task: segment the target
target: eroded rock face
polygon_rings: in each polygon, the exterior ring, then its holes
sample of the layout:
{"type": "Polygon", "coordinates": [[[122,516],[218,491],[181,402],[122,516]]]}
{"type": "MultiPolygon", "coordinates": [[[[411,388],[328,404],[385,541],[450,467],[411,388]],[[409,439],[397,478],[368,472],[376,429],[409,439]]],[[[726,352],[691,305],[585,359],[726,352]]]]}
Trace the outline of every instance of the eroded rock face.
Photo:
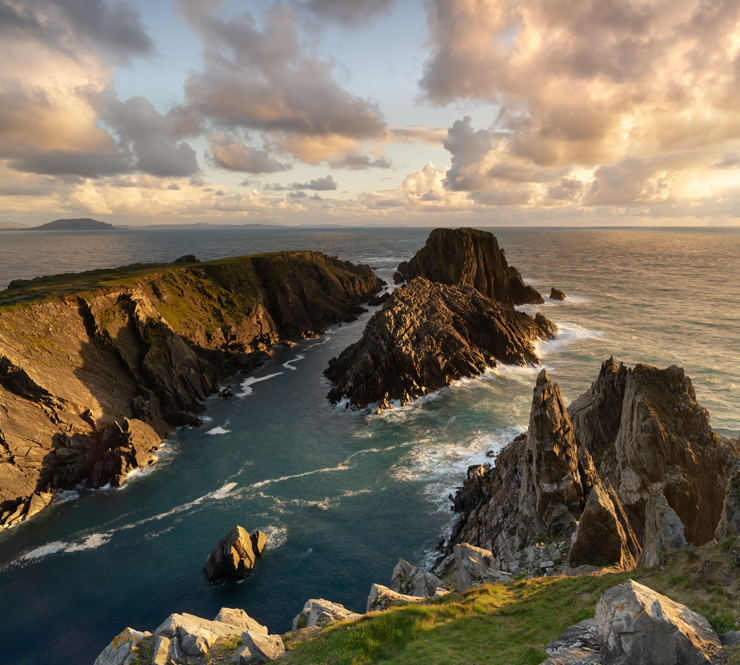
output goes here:
{"type": "Polygon", "coordinates": [[[424,246],[406,265],[400,264],[398,274],[409,281],[417,277],[422,277],[430,281],[453,286],[470,286],[489,298],[505,304],[514,305],[543,303],[544,299],[533,287],[525,285],[518,271],[513,266],[509,266],[495,236],[491,233],[468,228],[454,229],[439,228],[432,231],[424,246]]]}
{"type": "Polygon", "coordinates": [[[292,626],[293,631],[305,628],[311,628],[317,626],[323,626],[329,623],[340,621],[347,621],[359,618],[362,616],[349,610],[339,603],[335,603],[322,599],[309,599],[305,604],[301,612],[293,619],[292,626]]]}
{"type": "Polygon", "coordinates": [[[426,598],[397,593],[384,585],[372,584],[366,607],[366,612],[380,611],[399,604],[414,604],[423,602],[426,598]]]}
{"type": "Polygon", "coordinates": [[[12,308],[2,307],[13,299],[39,296],[23,290],[41,288],[32,282],[16,284],[17,290],[0,300],[0,471],[0,527],[31,517],[47,493],[85,483],[92,487],[121,484],[130,471],[154,461],[153,450],[177,425],[196,425],[206,399],[226,376],[254,369],[264,362],[266,350],[282,336],[306,336],[322,331],[330,322],[352,320],[363,311],[361,305],[383,286],[368,266],[357,266],[313,252],[290,252],[282,254],[243,258],[220,262],[155,266],[130,285],[104,288],[82,295],[65,295],[12,308]]]}
{"type": "Polygon", "coordinates": [[[668,552],[686,547],[688,543],[685,537],[685,527],[676,513],[671,509],[662,493],[652,491],[646,505],[645,533],[643,547],[638,563],[639,567],[645,566],[649,567],[658,565],[665,562],[661,560],[663,554],[668,552]]]}
{"type": "Polygon", "coordinates": [[[267,540],[267,535],[257,531],[251,537],[241,526],[237,526],[228,532],[224,538],[220,540],[212,552],[204,566],[204,571],[208,580],[212,581],[223,577],[245,577],[254,567],[257,558],[261,553],[261,549],[258,553],[254,547],[254,543],[262,543],[262,548],[267,540]]]}
{"type": "Polygon", "coordinates": [[[493,301],[470,287],[444,286],[418,277],[409,284],[396,290],[380,312],[370,319],[360,341],[345,349],[339,357],[331,360],[325,375],[337,385],[328,395],[334,402],[346,396],[353,405],[362,408],[373,402],[384,403],[387,399],[406,401],[443,387],[460,378],[479,375],[497,362],[522,365],[538,362],[534,345],[536,341],[546,338],[546,334],[528,315],[493,301]]]}
{"type": "Polygon", "coordinates": [[[720,641],[705,618],[693,612],[686,607],[634,581],[629,581],[624,584],[607,590],[602,596],[597,606],[595,615],[600,641],[601,662],[607,665],[636,665],[644,663],[652,663],[656,665],[673,665],[677,663],[684,665],[705,665],[715,662],[721,647],[720,641]]]}
{"type": "Polygon", "coordinates": [[[728,536],[735,536],[740,535],[740,455],[735,460],[729,476],[725,498],[723,504],[720,521],[715,531],[715,538],[719,540],[723,539],[728,536]]]}
{"type": "Polygon", "coordinates": [[[394,568],[392,575],[391,586],[391,590],[402,594],[420,597],[433,597],[438,589],[447,589],[445,583],[432,573],[423,571],[403,559],[399,559],[399,563],[394,568]]]}

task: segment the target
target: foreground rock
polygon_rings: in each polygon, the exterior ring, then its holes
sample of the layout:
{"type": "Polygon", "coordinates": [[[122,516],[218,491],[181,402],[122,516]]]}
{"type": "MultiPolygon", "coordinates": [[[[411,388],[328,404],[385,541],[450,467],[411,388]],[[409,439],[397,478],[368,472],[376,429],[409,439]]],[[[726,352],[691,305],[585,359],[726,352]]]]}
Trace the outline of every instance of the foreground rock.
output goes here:
{"type": "Polygon", "coordinates": [[[225,577],[246,577],[254,567],[257,557],[261,556],[268,538],[267,534],[257,530],[251,537],[241,526],[237,526],[228,532],[224,538],[220,540],[212,552],[204,566],[204,572],[208,580],[211,581],[225,577]]]}
{"type": "Polygon", "coordinates": [[[176,426],[197,423],[208,395],[216,391],[225,377],[256,368],[267,358],[266,351],[282,337],[305,337],[322,331],[331,322],[352,320],[363,311],[361,305],[383,286],[368,266],[356,266],[312,251],[287,253],[190,264],[162,264],[16,282],[0,299],[0,460],[0,525],[15,524],[33,515],[48,494],[84,483],[91,487],[119,486],[130,472],[154,462],[154,450],[176,426]]]}
{"type": "Polygon", "coordinates": [[[590,389],[564,410],[558,388],[541,372],[534,391],[529,430],[502,450],[494,465],[471,466],[465,483],[454,498],[454,509],[461,513],[441,554],[450,555],[456,543],[466,543],[492,550],[499,570],[531,574],[570,574],[592,570],[594,565],[615,564],[623,568],[634,568],[641,556],[644,566],[659,562],[660,554],[688,543],[703,544],[714,536],[715,528],[720,536],[732,534],[740,501],[735,490],[726,490],[735,454],[733,443],[712,433],[707,412],[697,404],[691,382],[677,366],[661,371],[641,364],[631,370],[608,359],[590,389]]]}
{"type": "Polygon", "coordinates": [[[373,583],[367,601],[366,612],[382,611],[394,606],[412,604],[418,604],[424,602],[425,598],[398,593],[383,585],[373,583]]]}
{"type": "Polygon", "coordinates": [[[507,263],[504,251],[499,248],[497,239],[492,233],[469,228],[453,229],[440,228],[432,231],[425,244],[408,263],[402,262],[397,273],[409,282],[419,276],[431,281],[450,286],[470,286],[486,297],[507,305],[540,304],[545,301],[533,287],[525,285],[518,271],[507,263]]]}
{"type": "Polygon", "coordinates": [[[549,336],[528,315],[483,296],[471,287],[444,286],[418,277],[409,284],[396,290],[380,312],[370,319],[360,341],[345,349],[339,357],[331,360],[325,374],[336,386],[328,393],[333,402],[347,396],[351,404],[361,408],[375,401],[383,405],[389,400],[399,400],[403,403],[443,387],[460,378],[478,375],[499,362],[522,365],[538,363],[534,343],[549,336]]]}
{"type": "Polygon", "coordinates": [[[447,585],[433,573],[423,571],[403,559],[399,559],[399,563],[395,567],[392,574],[391,586],[391,590],[402,594],[420,597],[434,597],[438,589],[447,590],[447,585]]]}
{"type": "Polygon", "coordinates": [[[343,605],[322,599],[309,599],[305,604],[301,612],[293,619],[292,626],[292,630],[295,631],[306,628],[318,627],[322,627],[329,623],[340,621],[348,621],[360,618],[361,615],[346,609],[343,605]]]}
{"type": "Polygon", "coordinates": [[[610,589],[603,594],[597,606],[595,618],[599,635],[601,657],[603,665],[635,665],[652,662],[657,665],[700,665],[718,662],[721,643],[705,618],[693,612],[686,607],[634,581],[629,581],[624,584],[610,589]]]}
{"type": "Polygon", "coordinates": [[[135,631],[128,628],[115,638],[97,658],[94,665],[131,665],[148,662],[154,665],[204,665],[215,662],[230,662],[242,665],[267,662],[281,656],[285,652],[281,636],[268,634],[268,629],[250,617],[241,609],[222,608],[216,618],[212,621],[188,614],[172,614],[152,633],[135,631]]]}
{"type": "Polygon", "coordinates": [[[715,531],[715,538],[719,540],[723,539],[728,536],[736,536],[740,535],[740,456],[736,456],[734,463],[729,476],[725,498],[723,504],[720,521],[715,531]]]}

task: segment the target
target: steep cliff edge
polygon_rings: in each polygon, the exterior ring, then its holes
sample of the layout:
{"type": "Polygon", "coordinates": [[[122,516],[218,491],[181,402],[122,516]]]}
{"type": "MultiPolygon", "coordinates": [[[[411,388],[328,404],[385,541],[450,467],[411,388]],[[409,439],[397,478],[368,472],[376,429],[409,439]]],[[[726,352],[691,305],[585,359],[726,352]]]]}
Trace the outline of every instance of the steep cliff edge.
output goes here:
{"type": "Polygon", "coordinates": [[[267,348],[283,337],[299,337],[320,333],[330,322],[352,320],[364,310],[359,306],[383,286],[368,266],[356,266],[316,252],[286,252],[186,265],[137,266],[18,282],[0,295],[0,525],[10,526],[32,515],[48,503],[54,490],[72,487],[83,481],[92,487],[120,484],[131,470],[152,463],[154,449],[176,426],[196,422],[205,400],[226,376],[258,367],[267,348]]]}
{"type": "Polygon", "coordinates": [[[641,364],[632,369],[616,365],[611,358],[603,363],[599,376],[588,391],[564,410],[558,387],[542,371],[535,386],[528,434],[518,437],[499,454],[494,465],[471,466],[464,484],[454,499],[454,509],[461,513],[443,553],[449,554],[456,543],[466,543],[493,551],[500,569],[516,572],[533,565],[548,564],[551,571],[559,561],[548,560],[567,556],[569,567],[608,561],[627,569],[635,566],[641,554],[654,558],[659,552],[644,552],[643,547],[655,547],[655,533],[667,519],[673,532],[685,529],[685,538],[697,546],[712,540],[716,528],[725,533],[720,518],[732,512],[726,495],[737,444],[712,432],[708,413],[697,402],[691,381],[678,366],[661,370],[641,364]],[[542,546],[554,540],[561,544],[542,546]]]}
{"type": "Polygon", "coordinates": [[[422,277],[430,281],[447,285],[470,286],[486,297],[507,305],[540,304],[545,301],[534,288],[525,284],[516,268],[508,265],[504,251],[500,249],[496,238],[492,233],[469,228],[453,229],[440,228],[432,231],[425,244],[408,263],[402,263],[399,267],[399,274],[409,282],[416,277],[422,277]]]}

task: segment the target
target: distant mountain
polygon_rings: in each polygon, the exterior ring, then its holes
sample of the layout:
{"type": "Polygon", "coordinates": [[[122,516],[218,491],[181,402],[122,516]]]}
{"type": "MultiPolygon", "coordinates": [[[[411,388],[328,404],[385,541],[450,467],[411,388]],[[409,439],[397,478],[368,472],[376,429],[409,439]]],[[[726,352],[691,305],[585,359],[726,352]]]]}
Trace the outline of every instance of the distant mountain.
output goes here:
{"type": "Polygon", "coordinates": [[[32,230],[110,230],[117,229],[113,225],[88,218],[82,218],[80,219],[59,219],[36,227],[32,227],[32,230]]]}
{"type": "Polygon", "coordinates": [[[27,226],[16,222],[10,221],[0,221],[0,230],[15,229],[23,229],[28,228],[27,226]]]}

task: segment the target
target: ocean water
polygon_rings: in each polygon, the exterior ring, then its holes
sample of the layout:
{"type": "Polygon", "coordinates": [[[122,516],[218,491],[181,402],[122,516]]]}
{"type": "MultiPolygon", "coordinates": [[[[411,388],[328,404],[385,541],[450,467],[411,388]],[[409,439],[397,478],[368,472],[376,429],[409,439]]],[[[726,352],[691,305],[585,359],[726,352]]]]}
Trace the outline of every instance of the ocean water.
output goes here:
{"type": "MultiPolygon", "coordinates": [[[[333,326],[321,337],[276,350],[271,361],[252,376],[228,380],[237,396],[228,400],[210,398],[204,427],[179,429],[163,446],[158,464],[133,477],[122,489],[68,492],[65,500],[29,522],[0,535],[0,651],[3,663],[81,665],[91,662],[124,627],[153,630],[172,612],[188,612],[212,619],[222,606],[241,607],[275,632],[285,632],[307,599],[323,597],[362,612],[372,582],[388,584],[398,556],[425,566],[433,560],[435,543],[447,535],[453,518],[447,496],[461,482],[468,465],[480,462],[526,428],[534,380],[540,368],[499,367],[404,407],[376,415],[331,406],[325,398],[329,386],[321,374],[329,359],[359,337],[370,312],[354,323],[333,326]],[[215,543],[235,524],[270,533],[268,549],[247,580],[207,584],[201,569],[215,543]]],[[[699,401],[710,411],[715,430],[724,435],[740,435],[740,261],[740,230],[492,230],[525,279],[546,295],[557,285],[569,298],[535,307],[561,326],[559,337],[538,347],[542,361],[568,403],[588,387],[609,355],[628,364],[681,365],[693,379],[699,401]]],[[[212,231],[119,231],[109,234],[24,232],[0,235],[0,284],[15,278],[148,261],[170,260],[188,252],[204,259],[282,249],[312,249],[371,264],[385,280],[424,243],[429,229],[295,230],[268,229],[212,231]]]]}

